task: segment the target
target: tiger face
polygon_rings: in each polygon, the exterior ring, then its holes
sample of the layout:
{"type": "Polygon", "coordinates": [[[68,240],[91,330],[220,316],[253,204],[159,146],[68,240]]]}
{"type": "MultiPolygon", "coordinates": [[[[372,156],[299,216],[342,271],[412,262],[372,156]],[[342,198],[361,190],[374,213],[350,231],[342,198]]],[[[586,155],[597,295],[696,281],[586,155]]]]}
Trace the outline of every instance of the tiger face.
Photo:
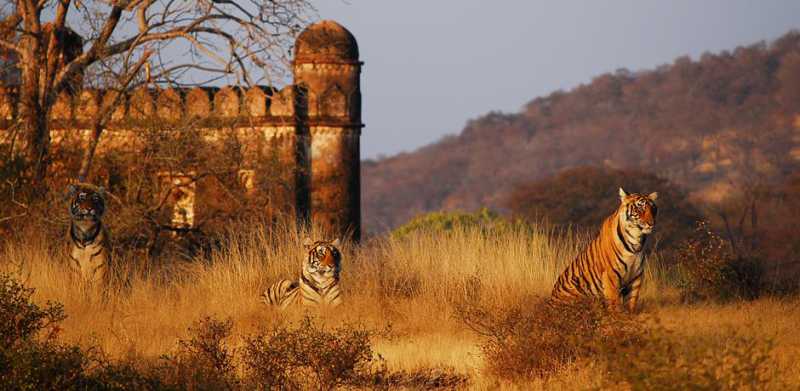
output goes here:
{"type": "Polygon", "coordinates": [[[75,222],[80,223],[87,223],[87,225],[92,225],[100,221],[105,211],[105,204],[103,187],[99,187],[95,190],[85,186],[69,185],[70,200],[69,211],[71,219],[75,222]]]}
{"type": "Polygon", "coordinates": [[[655,224],[657,213],[657,208],[655,201],[659,195],[655,192],[646,195],[635,193],[627,193],[620,187],[619,192],[621,203],[621,208],[624,208],[624,218],[630,227],[639,231],[641,234],[648,235],[652,232],[655,224]]]}
{"type": "Polygon", "coordinates": [[[308,257],[305,267],[307,272],[314,275],[337,278],[340,271],[341,259],[341,254],[337,247],[340,243],[338,239],[331,241],[321,241],[313,242],[309,239],[305,239],[304,245],[308,252],[308,257]]]}

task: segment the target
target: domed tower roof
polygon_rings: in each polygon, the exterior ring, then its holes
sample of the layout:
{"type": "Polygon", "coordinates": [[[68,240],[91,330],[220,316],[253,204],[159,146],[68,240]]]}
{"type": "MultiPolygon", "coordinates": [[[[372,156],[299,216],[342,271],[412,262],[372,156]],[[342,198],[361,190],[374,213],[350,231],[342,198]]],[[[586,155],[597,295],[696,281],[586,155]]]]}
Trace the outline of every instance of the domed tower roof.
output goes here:
{"type": "Polygon", "coordinates": [[[295,62],[358,62],[359,54],[357,42],[351,32],[336,22],[329,20],[324,20],[308,26],[298,37],[295,43],[295,62]]]}

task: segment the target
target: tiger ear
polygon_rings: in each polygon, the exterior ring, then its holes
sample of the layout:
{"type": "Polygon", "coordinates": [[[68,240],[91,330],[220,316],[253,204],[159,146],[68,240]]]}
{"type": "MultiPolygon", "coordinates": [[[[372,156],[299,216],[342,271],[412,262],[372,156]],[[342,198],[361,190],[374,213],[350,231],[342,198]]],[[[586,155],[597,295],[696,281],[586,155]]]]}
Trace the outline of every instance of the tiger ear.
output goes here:
{"type": "Polygon", "coordinates": [[[621,186],[619,189],[619,196],[621,201],[624,201],[628,194],[621,186]]]}
{"type": "Polygon", "coordinates": [[[657,192],[653,192],[649,194],[648,197],[651,201],[656,201],[657,197],[658,199],[658,194],[657,192]]]}
{"type": "Polygon", "coordinates": [[[338,247],[340,245],[340,241],[339,238],[337,238],[331,242],[331,245],[338,247]]]}
{"type": "Polygon", "coordinates": [[[314,243],[313,242],[309,237],[306,237],[303,241],[303,246],[307,248],[307,249],[312,247],[314,243]]]}

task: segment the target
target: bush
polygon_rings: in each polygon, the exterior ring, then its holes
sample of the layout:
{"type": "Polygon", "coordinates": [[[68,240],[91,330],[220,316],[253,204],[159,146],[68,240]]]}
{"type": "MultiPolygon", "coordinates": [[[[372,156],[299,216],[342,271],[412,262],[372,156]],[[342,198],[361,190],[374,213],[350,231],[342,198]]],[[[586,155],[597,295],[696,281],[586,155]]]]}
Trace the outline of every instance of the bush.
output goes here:
{"type": "Polygon", "coordinates": [[[391,236],[397,239],[402,239],[414,233],[420,232],[429,233],[434,232],[451,231],[458,228],[463,229],[477,227],[484,231],[495,230],[499,230],[524,227],[524,223],[518,222],[510,221],[502,217],[486,208],[483,208],[473,213],[453,212],[432,212],[418,216],[391,232],[391,236]]]}
{"type": "Polygon", "coordinates": [[[724,301],[734,299],[753,299],[759,296],[762,286],[763,269],[759,260],[738,255],[733,250],[729,244],[717,234],[712,231],[705,223],[701,222],[697,226],[693,235],[682,244],[678,251],[677,258],[677,283],[684,301],[709,300],[724,301]]]}
{"type": "Polygon", "coordinates": [[[31,301],[33,289],[26,288],[6,275],[0,275],[0,388],[5,389],[58,389],[74,383],[80,379],[88,360],[79,349],[71,347],[62,347],[54,342],[58,331],[58,325],[65,317],[62,306],[55,304],[49,304],[42,308],[31,301]]]}
{"type": "Polygon", "coordinates": [[[658,192],[659,213],[653,237],[648,241],[658,243],[660,249],[670,248],[681,242],[691,233],[693,223],[702,215],[695,206],[689,202],[686,192],[676,185],[665,179],[649,173],[633,170],[618,170],[588,166],[565,169],[554,176],[518,186],[511,192],[506,204],[513,214],[531,222],[543,220],[563,228],[569,226],[596,232],[604,220],[619,206],[618,189],[621,185],[626,191],[645,193],[658,192]]]}
{"type": "Polygon", "coordinates": [[[43,309],[30,300],[35,290],[25,287],[6,275],[0,273],[0,350],[9,351],[42,338],[46,341],[52,341],[59,330],[57,326],[66,316],[61,305],[48,303],[43,309]]]}
{"type": "Polygon", "coordinates": [[[270,389],[278,386],[290,389],[298,389],[310,386],[314,388],[328,390],[345,383],[357,383],[372,377],[373,354],[370,341],[370,332],[346,325],[328,331],[309,318],[305,317],[296,328],[280,326],[268,333],[249,338],[245,343],[243,360],[249,376],[249,383],[260,389],[270,389]]]}
{"type": "Polygon", "coordinates": [[[606,375],[605,381],[609,388],[637,390],[685,390],[689,389],[706,390],[743,390],[786,389],[779,384],[778,370],[772,361],[770,355],[772,348],[771,342],[741,335],[731,330],[711,336],[682,336],[669,332],[656,323],[644,329],[635,344],[608,344],[602,352],[602,359],[605,363],[606,375]]]}
{"type": "Polygon", "coordinates": [[[526,380],[550,376],[568,364],[594,356],[604,344],[627,343],[637,338],[638,323],[629,315],[608,313],[600,301],[585,301],[566,306],[553,306],[542,300],[525,300],[531,304],[518,305],[510,308],[489,310],[473,305],[458,307],[457,312],[462,321],[485,338],[481,348],[485,356],[489,372],[499,378],[513,381],[526,380]]]}
{"type": "Polygon", "coordinates": [[[164,362],[156,368],[156,374],[164,384],[177,388],[183,388],[195,390],[229,390],[236,389],[239,385],[236,373],[236,367],[233,360],[235,352],[227,346],[225,340],[230,337],[233,324],[230,320],[222,321],[207,317],[197,322],[190,330],[191,336],[188,340],[180,340],[175,354],[162,357],[164,362]]]}
{"type": "Polygon", "coordinates": [[[539,378],[546,379],[573,363],[600,369],[603,374],[604,389],[648,390],[723,389],[747,390],[762,389],[781,389],[779,371],[771,359],[772,345],[771,341],[742,335],[733,330],[724,330],[712,336],[684,336],[668,330],[659,323],[657,318],[609,312],[597,301],[578,302],[572,305],[552,306],[540,300],[526,300],[529,304],[518,305],[510,308],[488,309],[475,305],[461,305],[457,312],[463,321],[484,338],[481,346],[489,374],[511,382],[529,381],[539,378]]]}
{"type": "Polygon", "coordinates": [[[27,288],[5,275],[0,275],[0,389],[29,389],[33,390],[46,389],[128,389],[157,388],[158,382],[146,378],[124,365],[117,365],[105,361],[95,349],[83,349],[76,346],[58,343],[59,323],[66,318],[61,305],[49,303],[43,308],[30,301],[34,289],[27,288]]]}

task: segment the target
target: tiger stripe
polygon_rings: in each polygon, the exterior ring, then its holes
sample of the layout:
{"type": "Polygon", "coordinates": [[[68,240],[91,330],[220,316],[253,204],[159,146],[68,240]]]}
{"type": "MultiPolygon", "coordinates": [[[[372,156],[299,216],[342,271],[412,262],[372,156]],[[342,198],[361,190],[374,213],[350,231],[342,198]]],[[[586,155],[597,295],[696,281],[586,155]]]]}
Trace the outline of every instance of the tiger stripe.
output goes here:
{"type": "Polygon", "coordinates": [[[97,187],[87,184],[70,185],[69,192],[71,198],[69,207],[70,225],[67,236],[69,248],[69,259],[68,266],[82,282],[91,285],[98,285],[108,281],[110,264],[110,244],[108,232],[102,221],[105,209],[104,191],[101,187],[97,187]]]}
{"type": "Polygon", "coordinates": [[[308,251],[308,255],[303,260],[299,280],[281,280],[270,286],[262,295],[262,299],[266,304],[276,306],[283,309],[298,305],[307,306],[336,306],[342,303],[339,281],[341,258],[340,252],[336,247],[339,243],[338,239],[332,242],[320,241],[312,243],[308,238],[304,243],[308,251]]]}
{"type": "Polygon", "coordinates": [[[618,209],[605,219],[597,236],[589,244],[586,249],[578,254],[556,280],[551,297],[552,303],[567,303],[583,298],[592,297],[603,298],[611,309],[620,310],[625,303],[629,311],[634,312],[638,301],[643,278],[645,261],[642,249],[647,238],[654,227],[657,210],[654,202],[657,198],[657,192],[646,196],[641,194],[628,194],[621,187],[619,190],[621,203],[618,209]]]}

